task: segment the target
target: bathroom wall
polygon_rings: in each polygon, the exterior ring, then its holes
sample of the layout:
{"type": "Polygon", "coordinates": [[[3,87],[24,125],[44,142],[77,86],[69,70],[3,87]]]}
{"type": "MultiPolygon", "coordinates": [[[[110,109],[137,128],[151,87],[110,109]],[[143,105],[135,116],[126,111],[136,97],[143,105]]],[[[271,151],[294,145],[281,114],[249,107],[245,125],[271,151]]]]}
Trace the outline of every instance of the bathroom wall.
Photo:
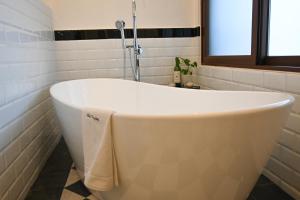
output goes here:
{"type": "MultiPolygon", "coordinates": [[[[58,73],[58,80],[60,81],[73,79],[90,78],[121,78],[123,75],[123,67],[122,52],[120,40],[85,40],[83,41],[62,41],[56,42],[58,73]]],[[[193,60],[199,60],[199,37],[195,38],[173,38],[141,39],[140,43],[144,49],[144,52],[140,61],[141,67],[141,79],[145,82],[160,84],[168,84],[172,82],[174,63],[174,56],[180,56],[187,57],[193,60]]],[[[130,78],[132,73],[129,66],[127,58],[127,78],[130,78]]]]}
{"type": "Polygon", "coordinates": [[[286,191],[297,199],[300,199],[300,73],[294,73],[274,71],[243,69],[225,67],[205,66],[201,66],[198,73],[199,84],[205,89],[224,90],[238,90],[261,91],[274,91],[285,92],[293,95],[296,99],[296,101],[291,114],[284,130],[283,130],[272,156],[265,169],[264,174],[286,191]]]}
{"type": "Polygon", "coordinates": [[[9,199],[13,200],[18,199],[24,199],[30,187],[33,183],[44,163],[54,147],[60,136],[59,135],[49,94],[49,86],[54,83],[55,78],[55,60],[51,13],[50,9],[45,6],[40,0],[6,0],[0,2],[0,199],[3,200],[9,199]]]}
{"type": "MultiPolygon", "coordinates": [[[[99,39],[95,40],[80,40],[56,41],[56,47],[58,63],[58,81],[85,78],[96,78],[100,77],[119,78],[123,77],[123,56],[120,39],[99,39]]],[[[115,21],[118,19],[124,19],[127,23],[127,27],[131,27],[132,20],[131,15],[131,0],[122,1],[116,0],[91,0],[88,4],[84,1],[58,0],[45,0],[53,10],[54,16],[54,24],[55,30],[75,30],[98,29],[115,29],[115,21]]],[[[138,40],[144,49],[144,53],[141,58],[141,67],[142,81],[160,84],[167,84],[172,82],[172,71],[174,64],[174,56],[180,56],[187,57],[197,61],[199,60],[199,37],[186,37],[182,38],[146,38],[138,40]]],[[[198,0],[189,0],[185,1],[179,0],[137,0],[138,28],[194,28],[199,26],[199,19],[197,15],[199,6],[198,0]]],[[[132,74],[129,68],[129,60],[127,59],[128,70],[127,75],[132,74]]],[[[127,44],[131,44],[130,39],[127,44]]]]}
{"type": "MultiPolygon", "coordinates": [[[[132,16],[131,4],[132,0],[93,0],[85,1],[63,0],[43,0],[52,8],[54,17],[54,26],[56,30],[67,30],[88,29],[111,28],[115,28],[114,24],[116,20],[121,19],[125,20],[127,23],[127,27],[132,27],[132,21],[131,14],[132,16]]],[[[157,28],[194,27],[199,25],[199,19],[198,15],[200,6],[198,0],[136,0],[137,5],[138,25],[141,28],[157,28]]]]}

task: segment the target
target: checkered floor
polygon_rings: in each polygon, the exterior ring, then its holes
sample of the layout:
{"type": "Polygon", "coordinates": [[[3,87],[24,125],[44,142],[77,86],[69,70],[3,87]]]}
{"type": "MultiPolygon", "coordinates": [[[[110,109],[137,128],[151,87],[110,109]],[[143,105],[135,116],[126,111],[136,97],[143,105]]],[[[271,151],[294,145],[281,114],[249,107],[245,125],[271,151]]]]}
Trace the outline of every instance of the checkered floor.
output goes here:
{"type": "Polygon", "coordinates": [[[63,191],[60,200],[97,200],[84,185],[81,181],[76,171],[76,168],[73,166],[70,171],[68,177],[63,191]]]}
{"type": "MultiPolygon", "coordinates": [[[[73,162],[63,139],[59,144],[53,153],[48,160],[46,165],[40,174],[38,179],[32,187],[26,199],[27,200],[97,200],[86,188],[80,180],[75,168],[71,166],[73,162]]],[[[247,200],[295,200],[292,198],[279,188],[267,178],[263,176],[261,176],[252,192],[247,200]]]]}

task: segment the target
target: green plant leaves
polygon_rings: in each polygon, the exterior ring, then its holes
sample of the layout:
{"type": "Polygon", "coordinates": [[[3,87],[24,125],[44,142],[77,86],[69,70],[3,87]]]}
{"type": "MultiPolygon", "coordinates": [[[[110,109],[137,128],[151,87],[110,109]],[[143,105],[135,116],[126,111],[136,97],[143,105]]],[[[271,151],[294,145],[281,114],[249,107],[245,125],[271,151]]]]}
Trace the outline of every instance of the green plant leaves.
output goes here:
{"type": "Polygon", "coordinates": [[[177,71],[181,71],[181,74],[186,75],[192,75],[192,68],[196,68],[198,66],[197,62],[193,62],[192,64],[190,59],[189,59],[178,57],[176,57],[175,60],[175,66],[174,70],[177,71]],[[186,67],[182,67],[181,64],[184,64],[185,66],[186,67]]]}
{"type": "Polygon", "coordinates": [[[181,65],[180,58],[178,57],[175,58],[175,64],[176,62],[175,66],[174,71],[181,71],[180,63],[181,65]]]}
{"type": "Polygon", "coordinates": [[[186,75],[188,74],[189,70],[190,69],[181,69],[181,74],[186,75]]]}
{"type": "Polygon", "coordinates": [[[183,59],[184,62],[186,66],[190,66],[190,62],[192,62],[188,59],[183,59]]]}

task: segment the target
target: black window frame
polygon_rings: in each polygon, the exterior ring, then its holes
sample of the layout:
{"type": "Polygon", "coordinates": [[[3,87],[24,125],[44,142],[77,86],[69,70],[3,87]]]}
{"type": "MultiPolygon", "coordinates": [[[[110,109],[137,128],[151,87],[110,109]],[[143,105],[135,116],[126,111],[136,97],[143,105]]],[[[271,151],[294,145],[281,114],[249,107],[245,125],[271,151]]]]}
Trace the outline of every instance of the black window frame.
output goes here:
{"type": "Polygon", "coordinates": [[[270,70],[287,71],[300,72],[300,56],[269,56],[268,53],[269,28],[270,4],[270,0],[253,0],[252,21],[252,34],[251,55],[239,56],[235,55],[229,56],[213,56],[209,55],[209,0],[202,0],[201,5],[201,43],[201,63],[204,65],[227,66],[233,67],[244,68],[259,69],[270,70]]]}

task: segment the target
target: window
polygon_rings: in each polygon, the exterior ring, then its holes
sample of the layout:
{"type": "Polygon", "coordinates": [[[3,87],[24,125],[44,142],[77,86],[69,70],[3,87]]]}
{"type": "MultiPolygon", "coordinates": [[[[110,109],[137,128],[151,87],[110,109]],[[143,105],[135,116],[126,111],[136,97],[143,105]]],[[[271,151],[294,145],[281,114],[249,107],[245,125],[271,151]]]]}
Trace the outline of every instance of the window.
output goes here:
{"type": "Polygon", "coordinates": [[[252,0],[228,0],[224,1],[216,0],[210,0],[209,13],[209,39],[208,43],[209,47],[209,55],[218,56],[227,55],[225,56],[238,55],[251,55],[252,16],[252,0]],[[232,10],[231,7],[235,7],[239,9],[232,10]]]}
{"type": "Polygon", "coordinates": [[[300,71],[300,23],[297,22],[300,17],[300,1],[298,0],[211,0],[202,0],[202,64],[241,67],[269,69],[291,71],[300,71]]]}
{"type": "Polygon", "coordinates": [[[300,23],[297,21],[300,19],[300,15],[299,11],[300,7],[300,0],[270,0],[270,7],[269,38],[269,48],[268,55],[273,56],[285,56],[300,55],[300,36],[299,38],[300,32],[300,23]],[[281,37],[287,33],[290,35],[287,37],[281,37]],[[296,18],[297,22],[295,23],[296,18]]]}

